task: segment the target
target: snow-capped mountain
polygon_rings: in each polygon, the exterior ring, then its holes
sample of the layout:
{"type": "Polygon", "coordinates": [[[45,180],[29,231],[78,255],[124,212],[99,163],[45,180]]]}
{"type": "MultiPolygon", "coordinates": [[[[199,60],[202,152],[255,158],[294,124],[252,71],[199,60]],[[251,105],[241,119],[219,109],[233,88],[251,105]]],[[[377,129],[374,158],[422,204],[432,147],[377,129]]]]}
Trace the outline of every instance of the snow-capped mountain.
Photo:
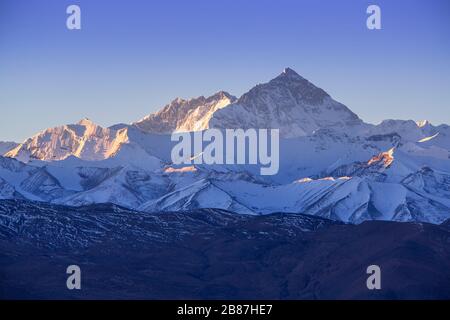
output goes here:
{"type": "Polygon", "coordinates": [[[187,100],[179,98],[175,99],[161,110],[146,117],[139,121],[134,123],[135,126],[147,132],[162,133],[181,132],[200,131],[209,128],[209,123],[211,118],[215,112],[227,106],[235,101],[235,97],[224,91],[221,91],[211,96],[206,98],[202,96],[200,97],[187,100]]]}
{"type": "Polygon", "coordinates": [[[219,128],[275,128],[280,129],[280,134],[285,137],[291,137],[306,136],[321,128],[332,128],[352,131],[360,128],[363,124],[362,120],[344,105],[334,100],[323,90],[315,86],[291,69],[287,67],[279,76],[267,83],[256,86],[239,98],[237,102],[228,107],[215,112],[211,120],[211,126],[219,128]]]}
{"type": "Polygon", "coordinates": [[[159,153],[163,152],[165,148],[159,148],[160,143],[156,141],[153,137],[131,126],[123,125],[119,125],[108,128],[104,128],[94,123],[88,119],[84,119],[75,124],[66,125],[47,129],[30,138],[5,154],[5,157],[14,158],[23,162],[36,161],[61,161],[77,159],[75,162],[82,163],[77,160],[94,161],[108,160],[97,165],[113,167],[112,166],[133,164],[142,166],[148,168],[155,168],[160,166],[160,159],[151,155],[152,150],[157,149],[159,153]]]}
{"type": "Polygon", "coordinates": [[[95,124],[88,119],[84,119],[75,124],[66,125],[47,129],[30,138],[5,154],[8,157],[13,157],[25,162],[31,159],[48,160],[62,160],[72,155],[87,160],[100,160],[108,157],[115,153],[118,147],[126,139],[117,131],[103,128],[95,124]]]}
{"type": "Polygon", "coordinates": [[[47,129],[8,151],[0,160],[0,199],[24,199],[76,206],[110,202],[129,208],[150,212],[192,210],[200,208],[220,208],[238,213],[258,215],[274,212],[304,213],[349,222],[360,222],[368,220],[422,221],[440,223],[450,217],[450,127],[446,125],[435,126],[426,121],[386,120],[378,125],[366,124],[345,106],[333,100],[327,93],[288,68],[280,75],[267,83],[255,87],[238,99],[222,91],[208,98],[203,97],[187,100],[177,99],[159,111],[131,125],[119,124],[104,129],[86,118],[76,124],[47,129]],[[258,165],[172,165],[170,155],[174,143],[170,138],[170,132],[203,130],[211,127],[222,128],[280,128],[280,172],[273,176],[260,176],[258,165]]]}

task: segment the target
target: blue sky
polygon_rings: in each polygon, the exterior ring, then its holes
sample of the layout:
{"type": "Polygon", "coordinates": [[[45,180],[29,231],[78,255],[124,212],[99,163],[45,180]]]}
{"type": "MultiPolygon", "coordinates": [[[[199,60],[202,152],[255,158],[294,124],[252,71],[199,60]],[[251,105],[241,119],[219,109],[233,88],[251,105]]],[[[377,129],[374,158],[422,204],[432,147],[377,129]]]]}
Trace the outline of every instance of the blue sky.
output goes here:
{"type": "Polygon", "coordinates": [[[345,1],[325,0],[256,0],[250,1],[226,0],[167,0],[163,1],[123,0],[68,1],[64,0],[0,0],[0,140],[20,141],[47,127],[76,122],[86,116],[105,127],[120,122],[133,122],[160,108],[177,96],[188,98],[224,90],[238,96],[257,84],[272,79],[288,65],[353,110],[365,121],[375,123],[387,118],[408,119],[428,119],[437,124],[450,122],[450,0],[345,1]],[[71,4],[80,5],[82,12],[82,30],[72,31],[66,29],[66,7],[71,4]],[[382,11],[382,30],[371,31],[366,28],[366,9],[369,4],[378,4],[382,11]]]}

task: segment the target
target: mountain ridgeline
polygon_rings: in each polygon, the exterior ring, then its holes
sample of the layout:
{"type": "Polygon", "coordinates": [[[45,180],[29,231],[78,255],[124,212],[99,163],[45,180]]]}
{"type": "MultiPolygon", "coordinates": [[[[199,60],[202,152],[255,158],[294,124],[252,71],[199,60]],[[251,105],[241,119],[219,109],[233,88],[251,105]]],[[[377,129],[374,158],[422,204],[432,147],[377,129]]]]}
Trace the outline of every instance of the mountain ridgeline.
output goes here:
{"type": "Polygon", "coordinates": [[[211,208],[244,214],[259,215],[280,212],[306,214],[344,222],[359,223],[369,220],[418,221],[439,224],[450,217],[450,127],[446,125],[435,126],[426,121],[398,120],[387,120],[377,125],[365,123],[347,107],[288,67],[280,75],[266,83],[257,85],[238,98],[222,90],[212,96],[187,99],[177,98],[160,110],[132,124],[118,124],[105,129],[87,118],[72,124],[47,129],[20,143],[0,143],[0,199],[31,200],[59,205],[82,206],[105,203],[111,203],[133,210],[149,212],[174,212],[211,208]],[[173,165],[170,154],[174,144],[169,136],[173,132],[201,131],[210,128],[226,129],[241,128],[280,129],[280,166],[278,174],[271,176],[261,176],[257,165],[173,165]]]}

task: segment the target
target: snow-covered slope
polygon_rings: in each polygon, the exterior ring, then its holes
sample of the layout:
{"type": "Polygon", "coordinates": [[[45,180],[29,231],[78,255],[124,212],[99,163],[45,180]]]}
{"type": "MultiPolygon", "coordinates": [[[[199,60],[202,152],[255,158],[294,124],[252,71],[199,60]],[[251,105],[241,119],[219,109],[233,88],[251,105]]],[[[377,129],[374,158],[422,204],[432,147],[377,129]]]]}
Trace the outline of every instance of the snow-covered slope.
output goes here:
{"type": "Polygon", "coordinates": [[[0,174],[1,184],[3,189],[2,193],[2,197],[8,199],[15,198],[15,195],[19,195],[19,198],[24,197],[30,200],[49,201],[71,194],[73,191],[65,189],[54,176],[53,176],[47,171],[45,167],[40,167],[30,166],[11,158],[0,157],[0,174]]]}
{"type": "MultiPolygon", "coordinates": [[[[294,182],[280,185],[266,184],[241,177],[215,173],[214,175],[186,178],[185,179],[193,182],[187,185],[179,182],[174,184],[174,190],[157,199],[153,199],[140,206],[139,210],[150,211],[173,211],[203,208],[219,208],[247,214],[267,214],[273,212],[292,212],[309,214],[348,222],[359,223],[366,220],[421,221],[440,223],[450,218],[450,203],[448,190],[450,190],[449,175],[437,172],[425,167],[415,172],[411,171],[406,177],[397,182],[399,174],[396,166],[389,162],[389,151],[364,163],[364,170],[360,170],[360,175],[316,178],[304,178],[294,182]]],[[[357,163],[353,167],[363,167],[363,163],[357,163]]],[[[191,171],[184,175],[194,175],[191,171]]]]}
{"type": "Polygon", "coordinates": [[[1,158],[1,197],[5,199],[20,198],[72,205],[81,205],[111,202],[127,207],[148,211],[172,211],[202,208],[219,208],[245,214],[265,214],[273,212],[294,212],[311,214],[344,221],[357,222],[373,220],[425,221],[439,223],[450,217],[450,174],[449,161],[412,153],[409,145],[406,150],[394,147],[371,156],[376,150],[374,146],[363,149],[364,144],[345,144],[345,140],[335,144],[337,149],[329,148],[321,149],[322,137],[320,141],[308,140],[311,145],[307,145],[294,139],[285,139],[284,144],[289,141],[301,143],[311,149],[307,157],[298,157],[298,166],[293,168],[286,163],[283,168],[284,180],[290,176],[295,178],[288,182],[279,183],[261,178],[248,171],[239,171],[239,167],[214,169],[207,166],[167,167],[163,170],[147,170],[143,167],[127,166],[110,166],[112,159],[100,161],[87,161],[71,158],[62,161],[48,162],[42,167],[42,162],[24,164],[11,158],[1,158]],[[363,158],[365,154],[370,155],[364,160],[350,162],[349,154],[355,153],[361,147],[359,158],[363,158]],[[351,147],[345,151],[346,156],[340,153],[340,162],[332,157],[332,150],[343,150],[346,146],[351,147]],[[308,168],[300,167],[309,163],[308,168]],[[307,172],[316,174],[303,175],[307,172]]]}
{"type": "Polygon", "coordinates": [[[0,199],[26,199],[18,192],[17,192],[15,188],[10,184],[2,178],[0,178],[0,199]]]}
{"type": "Polygon", "coordinates": [[[197,98],[186,100],[179,98],[175,99],[161,110],[146,117],[139,121],[134,123],[135,126],[147,132],[162,133],[200,131],[209,128],[209,122],[211,118],[216,111],[225,107],[237,99],[225,91],[221,91],[207,98],[202,96],[197,98]]]}
{"type": "MultiPolygon", "coordinates": [[[[88,187],[84,190],[75,194],[60,198],[53,202],[74,206],[86,205],[98,203],[113,203],[130,208],[135,208],[139,206],[143,203],[161,196],[167,191],[169,180],[161,175],[154,175],[137,167],[130,166],[123,168],[116,168],[116,170],[107,172],[108,174],[103,176],[103,180],[98,180],[98,183],[93,183],[90,188],[88,187]]],[[[92,175],[88,174],[85,176],[92,179],[92,175]]]]}

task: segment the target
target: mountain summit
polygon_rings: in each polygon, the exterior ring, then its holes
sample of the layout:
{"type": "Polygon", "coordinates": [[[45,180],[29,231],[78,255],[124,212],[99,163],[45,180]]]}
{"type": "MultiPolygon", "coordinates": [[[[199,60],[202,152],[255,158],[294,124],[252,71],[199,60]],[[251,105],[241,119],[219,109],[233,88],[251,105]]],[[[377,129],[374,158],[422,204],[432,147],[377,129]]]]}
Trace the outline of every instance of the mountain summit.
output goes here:
{"type": "Polygon", "coordinates": [[[76,124],[65,125],[47,129],[26,140],[26,141],[18,145],[5,154],[5,156],[15,158],[21,161],[27,162],[31,159],[36,159],[48,161],[56,161],[65,159],[70,156],[74,156],[89,160],[102,160],[112,155],[119,144],[117,141],[117,132],[100,126],[85,117],[76,124]]]}
{"type": "Polygon", "coordinates": [[[288,137],[306,136],[321,128],[331,128],[349,131],[363,124],[361,119],[344,105],[334,100],[323,90],[317,87],[290,68],[286,68],[281,74],[267,83],[258,85],[253,88],[228,107],[215,112],[211,120],[211,126],[219,128],[267,128],[280,129],[281,136],[288,137]]]}
{"type": "Polygon", "coordinates": [[[330,97],[325,91],[311,83],[300,75],[290,68],[285,68],[280,75],[269,82],[275,87],[286,86],[284,87],[289,87],[296,98],[310,104],[315,105],[322,103],[325,98],[330,97]]]}
{"type": "Polygon", "coordinates": [[[77,124],[82,126],[89,127],[96,126],[96,125],[93,121],[86,117],[86,118],[81,119],[77,124]]]}

